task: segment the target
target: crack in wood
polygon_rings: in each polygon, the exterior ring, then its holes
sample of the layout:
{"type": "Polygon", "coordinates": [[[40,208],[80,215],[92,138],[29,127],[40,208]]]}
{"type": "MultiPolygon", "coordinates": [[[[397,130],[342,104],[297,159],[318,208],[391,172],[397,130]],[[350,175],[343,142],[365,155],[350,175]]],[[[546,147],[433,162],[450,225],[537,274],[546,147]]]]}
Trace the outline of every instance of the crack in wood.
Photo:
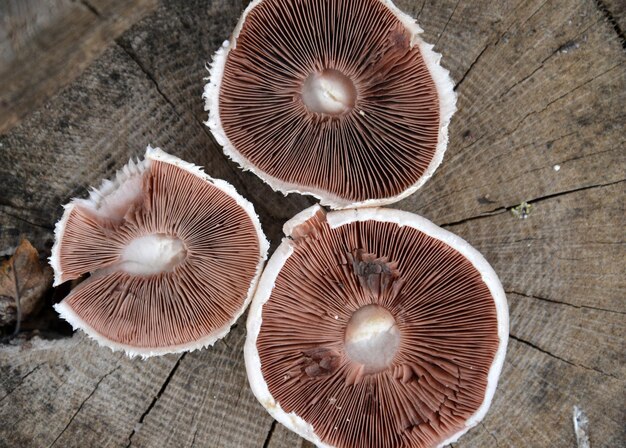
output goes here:
{"type": "Polygon", "coordinates": [[[617,20],[613,16],[609,9],[602,0],[593,0],[593,1],[597,8],[604,17],[611,25],[614,31],[617,35],[623,49],[626,50],[626,36],[624,32],[621,28],[617,20]]]}
{"type": "Polygon", "coordinates": [[[457,91],[460,87],[468,75],[475,65],[480,59],[488,48],[493,45],[492,43],[488,43],[478,55],[470,65],[461,78],[457,83],[454,88],[454,91],[457,91]]]}
{"type": "MultiPolygon", "coordinates": [[[[526,202],[530,203],[534,203],[541,202],[558,197],[575,193],[593,189],[600,188],[608,187],[614,185],[619,184],[626,181],[626,179],[621,179],[619,180],[610,182],[603,184],[599,184],[580,187],[568,190],[546,195],[535,198],[526,202]]],[[[510,210],[517,205],[506,207],[510,210]]]]}
{"type": "Polygon", "coordinates": [[[462,0],[457,0],[457,2],[451,14],[438,37],[436,42],[435,43],[435,48],[438,44],[441,38],[444,34],[447,28],[459,5],[461,1],[462,0]]]}
{"type": "Polygon", "coordinates": [[[1,213],[12,218],[25,223],[32,226],[44,229],[50,231],[54,231],[54,227],[53,226],[35,223],[13,214],[9,213],[4,210],[0,210],[0,214],[1,213]]]}
{"type": "MultiPolygon", "coordinates": [[[[421,206],[422,208],[426,208],[431,205],[439,202],[445,198],[472,189],[478,190],[492,185],[492,183],[488,183],[477,186],[470,185],[447,193],[437,197],[421,206]]],[[[536,147],[542,144],[551,145],[569,136],[580,133],[577,129],[576,131],[570,132],[542,143],[533,142],[524,144],[519,146],[515,146],[509,147],[510,151],[515,151],[525,149],[531,147],[536,147]]],[[[559,163],[564,164],[571,161],[587,157],[590,157],[617,149],[621,149],[620,145],[624,142],[619,142],[618,147],[579,156],[561,161],[559,163]]],[[[550,166],[537,168],[529,171],[524,172],[514,177],[507,179],[507,181],[538,170],[547,169],[553,169],[552,163],[550,166]]],[[[503,157],[506,157],[510,154],[508,152],[498,154],[489,160],[489,165],[493,165],[495,161],[503,157]]]]}
{"type": "Polygon", "coordinates": [[[534,295],[523,293],[513,290],[507,290],[504,292],[508,295],[509,294],[514,294],[525,297],[537,300],[554,304],[562,305],[570,307],[577,309],[587,309],[609,313],[613,314],[626,315],[626,312],[624,312],[585,305],[575,305],[570,303],[542,297],[534,295]]]}
{"type": "Polygon", "coordinates": [[[193,448],[195,444],[196,437],[198,430],[196,427],[193,434],[191,443],[190,448],[193,448]]]}
{"type": "Polygon", "coordinates": [[[523,26],[534,18],[548,2],[550,0],[544,0],[544,2],[540,4],[538,8],[522,23],[521,22],[520,28],[523,28],[523,26]]]}
{"type": "Polygon", "coordinates": [[[271,440],[277,424],[277,420],[273,420],[265,439],[263,444],[263,448],[269,448],[269,443],[270,445],[271,440]]]}
{"type": "Polygon", "coordinates": [[[449,227],[460,225],[476,220],[501,214],[507,212],[507,207],[499,207],[487,212],[482,213],[478,215],[451,222],[440,224],[439,225],[444,228],[449,227]]]}
{"type": "Polygon", "coordinates": [[[489,430],[486,426],[484,422],[481,422],[480,424],[483,429],[489,434],[494,441],[495,443],[497,448],[499,448],[500,447],[499,442],[497,438],[494,433],[489,430]]]}
{"type": "Polygon", "coordinates": [[[96,8],[90,3],[86,0],[80,0],[80,4],[81,4],[92,13],[96,16],[100,18],[102,16],[100,11],[96,8]]]}
{"type": "MultiPolygon", "coordinates": [[[[528,204],[533,204],[558,197],[592,189],[602,188],[618,184],[626,181],[626,179],[622,179],[617,181],[601,184],[581,187],[551,194],[539,197],[526,201],[528,204]]],[[[518,206],[520,204],[515,204],[513,205],[503,206],[487,212],[482,213],[478,215],[451,222],[440,224],[440,227],[449,227],[461,225],[472,221],[489,217],[507,212],[518,206]]]]}
{"type": "Polygon", "coordinates": [[[548,102],[543,108],[539,110],[535,110],[528,113],[520,120],[518,122],[514,129],[507,133],[506,135],[513,135],[527,119],[531,116],[535,115],[539,115],[546,111],[550,106],[573,93],[583,87],[615,69],[624,64],[624,62],[622,61],[599,74],[593,77],[581,84],[563,94],[556,98],[548,102]]]}
{"type": "Polygon", "coordinates": [[[413,11],[413,15],[417,21],[419,18],[426,4],[426,0],[423,0],[420,8],[419,11],[416,12],[417,7],[414,7],[413,11]]]}
{"type": "Polygon", "coordinates": [[[566,42],[560,45],[549,55],[542,61],[540,66],[542,66],[550,59],[554,56],[560,54],[565,54],[574,50],[578,48],[578,39],[582,36],[586,34],[589,29],[598,24],[601,20],[597,20],[594,22],[592,22],[585,28],[566,42]]]}
{"type": "Polygon", "coordinates": [[[565,44],[561,45],[541,61],[540,65],[535,68],[532,72],[520,80],[516,82],[504,92],[500,96],[501,99],[506,97],[509,93],[509,92],[529,79],[535,74],[539,71],[544,68],[546,62],[556,55],[563,52],[563,49],[565,46],[574,42],[582,35],[587,32],[590,28],[599,22],[593,22],[588,26],[584,30],[580,32],[565,44]]]}
{"type": "Polygon", "coordinates": [[[544,64],[552,55],[545,60],[529,74],[523,78],[521,80],[517,81],[504,92],[500,95],[501,99],[506,97],[507,95],[508,97],[509,92],[529,79],[535,74],[539,71],[544,68],[544,64]]]}
{"type": "Polygon", "coordinates": [[[518,337],[511,333],[510,332],[509,337],[516,341],[526,345],[532,348],[553,358],[568,364],[574,367],[581,368],[586,370],[595,372],[604,376],[610,377],[615,379],[619,379],[615,374],[607,373],[599,369],[581,364],[578,364],[560,357],[528,341],[518,337]]]}
{"type": "Polygon", "coordinates": [[[105,379],[116,371],[119,370],[120,366],[113,369],[102,377],[96,384],[94,388],[91,392],[82,402],[78,408],[74,413],[64,428],[57,436],[54,440],[47,448],[52,448],[56,443],[59,439],[65,432],[80,412],[87,401],[94,395],[97,390],[99,386],[105,379]]]}
{"type": "MultiPolygon", "coordinates": [[[[516,24],[515,20],[512,20],[509,24],[499,35],[495,42],[495,46],[498,46],[501,41],[508,35],[512,27],[516,24]]],[[[524,5],[525,1],[518,1],[516,5],[512,10],[510,14],[511,17],[516,18],[517,16],[517,12],[520,7],[524,5]]]]}
{"type": "MultiPolygon", "coordinates": [[[[589,154],[584,154],[574,157],[568,159],[562,160],[557,163],[563,165],[570,162],[586,158],[587,157],[591,157],[596,156],[601,154],[618,150],[622,151],[624,147],[623,146],[626,142],[626,141],[618,142],[618,145],[605,150],[600,151],[589,154]]],[[[568,136],[577,133],[573,132],[568,134],[568,136]]]]}
{"type": "MultiPolygon", "coordinates": [[[[526,119],[533,115],[539,115],[546,111],[551,105],[566,97],[572,93],[592,82],[615,69],[624,64],[624,61],[621,62],[598,74],[588,80],[547,103],[542,109],[532,111],[523,116],[521,120],[519,120],[513,129],[505,133],[503,137],[512,136],[520,127],[524,123],[526,119]]],[[[489,133],[484,133],[475,140],[465,146],[461,147],[450,162],[455,162],[462,154],[466,153],[466,150],[475,146],[485,138],[494,135],[489,133]]],[[[525,80],[523,79],[515,83],[515,85],[508,89],[507,92],[525,80]]],[[[543,66],[540,65],[537,70],[543,66]]]]}
{"type": "Polygon", "coordinates": [[[173,110],[176,115],[179,119],[184,120],[184,119],[178,111],[174,103],[165,94],[161,89],[156,79],[153,74],[143,63],[140,59],[135,53],[132,49],[128,43],[128,45],[119,39],[115,40],[115,44],[123,50],[141,70],[154,85],[156,89],[159,94],[170,106],[173,110]]]}
{"type": "MultiPolygon", "coordinates": [[[[115,42],[132,60],[148,78],[154,85],[158,93],[169,105],[177,116],[182,122],[187,120],[179,113],[175,104],[165,93],[161,88],[153,73],[146,67],[130,45],[118,38],[115,42]]],[[[220,150],[218,155],[224,163],[224,165],[229,171],[239,182],[236,188],[245,194],[243,196],[252,197],[246,183],[243,179],[241,170],[234,169],[229,158],[220,150]]],[[[205,125],[194,116],[192,118],[193,122],[197,124],[205,135],[212,141],[214,147],[221,148],[205,125]]],[[[268,211],[264,209],[265,213],[268,211]]]]}
{"type": "Polygon", "coordinates": [[[142,414],[139,419],[139,420],[133,429],[128,438],[128,443],[125,448],[130,448],[132,444],[132,439],[136,432],[139,425],[139,427],[143,424],[144,420],[154,407],[163,394],[187,353],[188,352],[184,352],[178,359],[170,371],[168,375],[162,384],[160,389],[154,397],[152,401],[142,414]]]}
{"type": "Polygon", "coordinates": [[[24,375],[21,378],[22,382],[33,373],[41,367],[45,363],[39,363],[41,364],[37,364],[34,368],[29,371],[24,375]]]}
{"type": "Polygon", "coordinates": [[[41,363],[39,364],[38,364],[32,369],[22,376],[21,376],[20,380],[22,380],[16,386],[1,397],[0,398],[0,403],[15,391],[20,388],[28,376],[29,376],[36,371],[43,365],[46,363],[41,363]]]}

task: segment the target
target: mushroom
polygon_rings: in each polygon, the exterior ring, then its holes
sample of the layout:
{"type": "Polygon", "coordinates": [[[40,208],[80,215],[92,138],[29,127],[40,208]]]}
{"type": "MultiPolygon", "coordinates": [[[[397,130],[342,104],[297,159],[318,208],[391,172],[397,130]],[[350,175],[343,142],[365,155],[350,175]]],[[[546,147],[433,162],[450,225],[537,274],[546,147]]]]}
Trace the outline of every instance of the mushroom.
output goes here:
{"type": "Polygon", "coordinates": [[[319,447],[434,447],[452,443],[484,417],[492,400],[505,355],[508,335],[508,309],[505,294],[496,274],[484,258],[464,240],[415,214],[389,209],[354,209],[325,213],[318,205],[301,212],[284,226],[286,237],[268,262],[248,314],[245,359],[249,382],[256,397],[275,419],[319,447]]]}
{"type": "Polygon", "coordinates": [[[441,162],[447,145],[449,122],[456,108],[456,98],[448,71],[439,66],[441,56],[418,36],[422,31],[412,18],[399,10],[390,0],[254,0],[245,10],[231,38],[216,53],[210,69],[210,82],[204,87],[205,109],[210,111],[207,124],[227,155],[243,168],[254,172],[274,189],[285,193],[296,192],[316,196],[322,204],[335,208],[382,205],[395,202],[411,194],[424,184],[441,162]]]}
{"type": "Polygon", "coordinates": [[[268,244],[252,206],[227,182],[209,177],[200,168],[149,146],[143,161],[131,161],[110,180],[105,180],[99,189],[93,189],[88,199],[74,199],[64,207],[65,211],[55,230],[55,240],[50,261],[55,277],[55,286],[90,273],[89,277],[81,283],[55,308],[75,329],[81,329],[102,345],[134,355],[145,357],[206,347],[225,335],[247,306],[255,290],[266,256],[268,244]]]}

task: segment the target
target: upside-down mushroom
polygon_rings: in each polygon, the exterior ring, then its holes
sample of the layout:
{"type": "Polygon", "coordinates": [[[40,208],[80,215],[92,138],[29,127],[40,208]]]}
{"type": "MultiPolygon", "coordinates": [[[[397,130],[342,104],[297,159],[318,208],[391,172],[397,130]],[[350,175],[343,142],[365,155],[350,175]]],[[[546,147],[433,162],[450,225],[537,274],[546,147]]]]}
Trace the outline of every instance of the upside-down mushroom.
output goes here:
{"type": "Polygon", "coordinates": [[[54,308],[75,328],[81,329],[102,345],[134,355],[147,356],[198,349],[212,344],[227,333],[251,300],[266,257],[268,245],[253,207],[227,182],[209,177],[200,168],[162,151],[148,147],[144,161],[131,161],[111,180],[105,180],[99,189],[93,189],[88,199],[75,199],[65,206],[65,211],[55,230],[55,240],[50,261],[55,273],[55,285],[91,274],[54,308]]]}
{"type": "Polygon", "coordinates": [[[397,201],[416,191],[433,173],[442,160],[448,138],[448,126],[455,109],[456,99],[448,72],[439,65],[440,56],[418,36],[422,31],[412,18],[396,8],[390,0],[254,0],[244,12],[231,38],[216,53],[204,94],[206,109],[210,111],[207,124],[227,155],[245,169],[250,169],[276,190],[314,195],[331,208],[381,205],[397,201]]]}
{"type": "Polygon", "coordinates": [[[298,215],[285,225],[285,238],[264,271],[248,315],[245,358],[249,381],[255,396],[276,420],[321,447],[354,448],[435,447],[453,442],[484,417],[492,400],[505,355],[508,335],[508,311],[506,297],[497,276],[485,259],[465,241],[416,214],[388,209],[355,209],[325,213],[316,205],[298,215]]]}

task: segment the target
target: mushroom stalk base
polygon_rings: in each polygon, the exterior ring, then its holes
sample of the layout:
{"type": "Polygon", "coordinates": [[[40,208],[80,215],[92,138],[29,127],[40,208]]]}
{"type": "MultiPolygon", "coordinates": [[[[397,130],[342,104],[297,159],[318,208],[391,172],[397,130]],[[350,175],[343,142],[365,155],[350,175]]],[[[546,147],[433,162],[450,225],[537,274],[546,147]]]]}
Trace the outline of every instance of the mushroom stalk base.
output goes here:
{"type": "Polygon", "coordinates": [[[305,81],[302,88],[302,99],[305,105],[310,112],[331,115],[341,115],[350,112],[353,108],[356,101],[357,93],[355,85],[349,78],[339,71],[332,69],[327,69],[320,72],[312,73],[305,81]]]}
{"type": "Polygon", "coordinates": [[[384,308],[377,305],[368,305],[361,308],[354,313],[348,323],[345,335],[345,347],[347,355],[352,361],[364,365],[364,373],[375,373],[386,369],[392,362],[400,342],[400,332],[391,313],[384,308]]]}
{"type": "Polygon", "coordinates": [[[174,268],[184,261],[187,255],[187,251],[184,243],[178,238],[162,234],[153,234],[137,238],[131,241],[122,253],[119,269],[131,275],[154,275],[166,272],[172,272],[174,268]]]}

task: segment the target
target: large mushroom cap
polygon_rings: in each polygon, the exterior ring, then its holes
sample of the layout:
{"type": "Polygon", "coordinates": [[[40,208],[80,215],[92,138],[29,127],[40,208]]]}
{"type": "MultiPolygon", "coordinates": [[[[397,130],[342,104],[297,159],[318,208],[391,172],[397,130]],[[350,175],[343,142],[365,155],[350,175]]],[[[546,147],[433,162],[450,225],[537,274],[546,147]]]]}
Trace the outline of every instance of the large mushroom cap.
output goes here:
{"type": "Polygon", "coordinates": [[[88,274],[92,274],[55,307],[61,316],[103,345],[124,350],[130,355],[149,356],[196,349],[210,345],[226,334],[248,304],[254,292],[267,253],[268,245],[253,207],[226,182],[210,178],[200,168],[149,146],[143,161],[135,163],[131,161],[111,180],[107,180],[86,199],[75,199],[65,206],[65,211],[55,230],[56,239],[50,260],[55,273],[55,285],[88,274]]]}
{"type": "Polygon", "coordinates": [[[439,66],[440,57],[419,36],[421,30],[412,18],[398,10],[390,0],[255,0],[248,6],[232,36],[216,54],[211,69],[210,81],[205,88],[206,109],[210,111],[208,125],[227,155],[246,169],[252,170],[276,190],[315,195],[323,204],[336,208],[379,205],[395,202],[417,190],[433,173],[442,160],[447,143],[447,129],[454,110],[456,99],[448,72],[439,66]]]}
{"type": "Polygon", "coordinates": [[[504,360],[508,335],[508,312],[506,298],[496,274],[482,256],[465,241],[415,214],[387,209],[356,209],[328,213],[316,206],[302,212],[285,226],[286,238],[267,264],[248,315],[245,360],[251,388],[263,406],[281,423],[321,447],[355,448],[432,447],[452,443],[484,417],[490,404],[504,360]]]}

